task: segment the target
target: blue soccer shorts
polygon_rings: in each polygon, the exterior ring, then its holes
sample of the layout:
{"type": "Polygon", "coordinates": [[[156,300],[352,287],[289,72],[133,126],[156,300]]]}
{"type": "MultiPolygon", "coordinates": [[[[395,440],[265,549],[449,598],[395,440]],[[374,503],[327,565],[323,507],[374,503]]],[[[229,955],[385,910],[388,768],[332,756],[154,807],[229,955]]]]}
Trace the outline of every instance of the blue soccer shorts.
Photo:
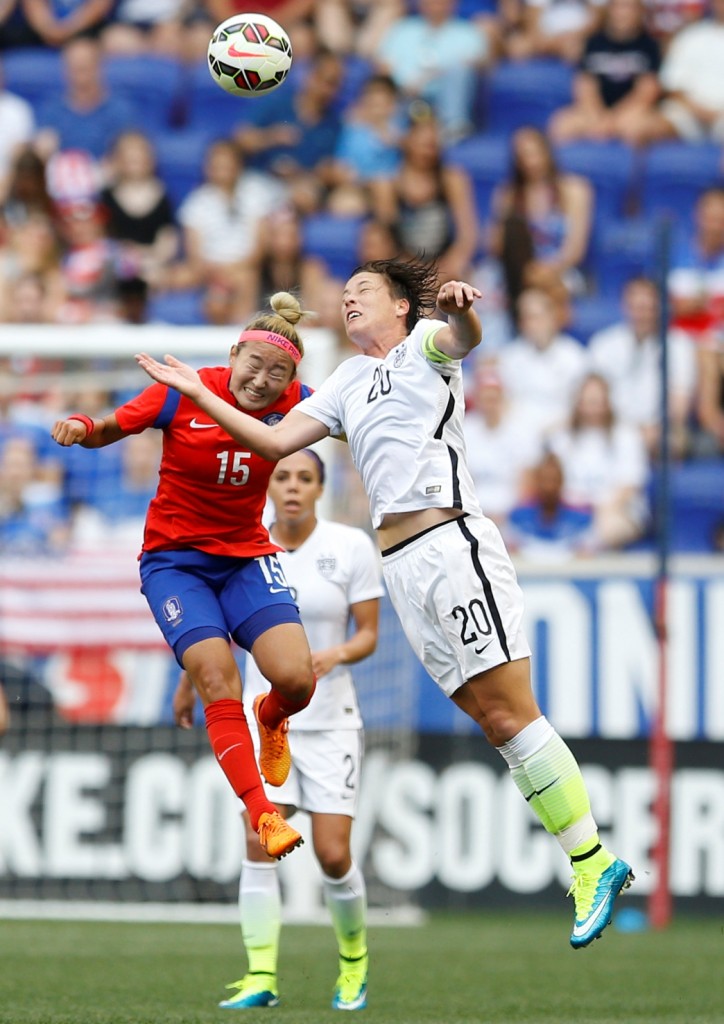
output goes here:
{"type": "Polygon", "coordinates": [[[272,554],[246,559],[214,555],[194,549],[143,552],[140,560],[141,590],[146,598],[157,623],[180,666],[185,652],[192,644],[211,637],[232,638],[241,647],[249,651],[256,639],[273,626],[284,623],[301,623],[298,609],[291,594],[278,559],[272,554]]]}

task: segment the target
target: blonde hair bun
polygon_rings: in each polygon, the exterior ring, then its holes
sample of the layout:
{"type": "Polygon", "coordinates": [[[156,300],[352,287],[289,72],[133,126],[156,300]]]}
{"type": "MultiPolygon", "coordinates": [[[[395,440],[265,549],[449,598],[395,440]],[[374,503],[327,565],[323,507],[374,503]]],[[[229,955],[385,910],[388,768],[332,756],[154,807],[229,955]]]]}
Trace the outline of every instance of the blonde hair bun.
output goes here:
{"type": "Polygon", "coordinates": [[[282,291],[272,295],[269,301],[271,307],[277,315],[292,325],[296,325],[302,318],[305,314],[297,298],[289,292],[282,291]]]}
{"type": "Polygon", "coordinates": [[[269,300],[269,304],[276,314],[286,320],[288,324],[294,325],[299,323],[300,319],[304,316],[311,316],[316,315],[307,309],[302,309],[298,298],[290,292],[275,292],[269,300]]]}

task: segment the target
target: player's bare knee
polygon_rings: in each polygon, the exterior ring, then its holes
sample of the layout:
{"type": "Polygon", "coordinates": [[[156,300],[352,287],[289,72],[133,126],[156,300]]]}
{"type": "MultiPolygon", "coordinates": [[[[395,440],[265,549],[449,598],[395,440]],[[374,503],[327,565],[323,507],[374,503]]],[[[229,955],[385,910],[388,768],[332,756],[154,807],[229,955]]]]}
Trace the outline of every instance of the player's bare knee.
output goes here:
{"type": "Polygon", "coordinates": [[[527,716],[523,716],[515,709],[505,704],[501,704],[489,708],[486,712],[486,722],[485,733],[487,738],[496,746],[507,742],[515,736],[531,721],[527,716]]]}
{"type": "Polygon", "coordinates": [[[270,679],[272,686],[287,699],[301,703],[307,699],[314,685],[314,677],[310,663],[308,667],[290,664],[276,668],[270,679]]]}
{"type": "Polygon", "coordinates": [[[321,869],[328,878],[342,878],[349,870],[351,866],[351,858],[349,848],[345,842],[327,842],[322,849],[315,849],[316,856],[321,869]]]}
{"type": "Polygon", "coordinates": [[[225,699],[239,699],[240,693],[238,679],[232,675],[222,666],[212,664],[202,666],[193,673],[192,680],[193,684],[206,703],[210,703],[225,699]]]}

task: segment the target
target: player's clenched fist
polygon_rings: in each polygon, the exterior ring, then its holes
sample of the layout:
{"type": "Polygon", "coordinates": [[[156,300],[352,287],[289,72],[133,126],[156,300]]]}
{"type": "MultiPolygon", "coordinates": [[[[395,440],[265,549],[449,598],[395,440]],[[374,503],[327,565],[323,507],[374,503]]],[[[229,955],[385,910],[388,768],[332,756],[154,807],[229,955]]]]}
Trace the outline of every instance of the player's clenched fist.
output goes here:
{"type": "Polygon", "coordinates": [[[78,419],[65,419],[56,422],[51,432],[52,438],[61,445],[66,446],[70,446],[81,443],[87,437],[89,432],[86,424],[78,419]]]}

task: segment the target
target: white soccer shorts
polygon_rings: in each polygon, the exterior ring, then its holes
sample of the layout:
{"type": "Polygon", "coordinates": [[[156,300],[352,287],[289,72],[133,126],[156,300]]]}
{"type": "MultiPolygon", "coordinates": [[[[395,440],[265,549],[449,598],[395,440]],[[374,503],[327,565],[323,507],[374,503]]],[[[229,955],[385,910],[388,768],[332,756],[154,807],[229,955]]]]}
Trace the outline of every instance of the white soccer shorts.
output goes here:
{"type": "MultiPolygon", "coordinates": [[[[330,731],[290,730],[288,735],[293,766],[285,783],[279,787],[265,786],[266,795],[272,802],[312,813],[342,814],[354,818],[357,805],[364,744],[363,730],[353,729],[330,731]]],[[[258,736],[257,731],[251,723],[250,728],[258,761],[258,736]]]]}
{"type": "Polygon", "coordinates": [[[383,555],[383,573],[388,592],[410,644],[428,673],[446,695],[451,696],[467,680],[502,663],[530,656],[530,649],[522,629],[523,597],[513,566],[497,526],[485,517],[465,516],[435,528],[383,555]]]}

